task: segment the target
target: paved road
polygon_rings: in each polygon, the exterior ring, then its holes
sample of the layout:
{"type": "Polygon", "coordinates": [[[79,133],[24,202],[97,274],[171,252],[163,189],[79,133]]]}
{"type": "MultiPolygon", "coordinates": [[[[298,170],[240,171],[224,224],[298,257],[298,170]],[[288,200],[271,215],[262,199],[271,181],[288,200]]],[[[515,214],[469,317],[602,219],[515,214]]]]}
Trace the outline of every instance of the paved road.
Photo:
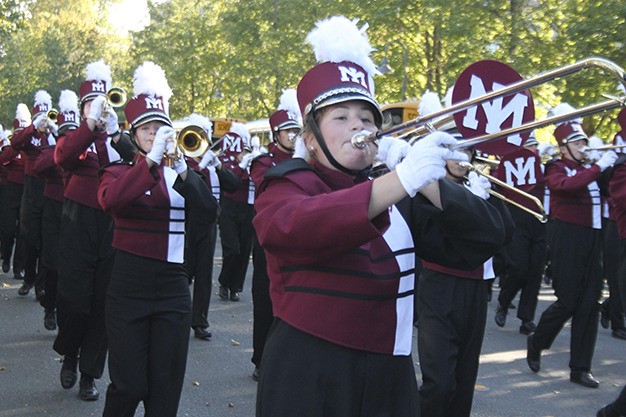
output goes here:
{"type": "MultiPolygon", "coordinates": [[[[490,305],[480,370],[476,389],[473,415],[479,417],[539,417],[543,416],[568,417],[595,416],[596,410],[616,397],[626,380],[626,342],[612,338],[609,331],[600,328],[594,360],[594,375],[602,381],[599,389],[583,388],[568,381],[569,326],[559,335],[551,351],[544,354],[541,374],[532,374],[525,362],[525,337],[516,333],[519,321],[515,319],[515,310],[510,310],[509,321],[504,329],[497,328],[493,320],[495,305],[494,301],[490,305]]],[[[44,416],[69,417],[100,416],[104,404],[103,397],[97,402],[88,403],[78,400],[76,388],[66,391],[61,388],[58,379],[60,357],[51,348],[55,333],[43,329],[43,312],[32,294],[22,298],[16,294],[21,282],[13,280],[9,274],[0,274],[0,417],[15,416],[39,417],[44,416]]],[[[252,311],[249,271],[245,290],[239,303],[221,301],[214,295],[209,315],[213,336],[212,341],[202,341],[191,337],[188,367],[178,416],[253,417],[256,383],[251,379],[252,311]]],[[[543,287],[538,310],[542,312],[553,299],[549,287],[543,287]]],[[[97,385],[103,394],[109,377],[106,373],[97,385]]]]}

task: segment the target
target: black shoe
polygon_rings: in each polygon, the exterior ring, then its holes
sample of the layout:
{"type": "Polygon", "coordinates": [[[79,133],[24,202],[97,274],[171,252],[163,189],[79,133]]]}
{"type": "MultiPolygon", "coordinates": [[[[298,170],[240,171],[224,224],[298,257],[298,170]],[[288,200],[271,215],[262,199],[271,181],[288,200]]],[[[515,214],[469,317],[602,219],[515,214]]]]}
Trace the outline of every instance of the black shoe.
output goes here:
{"type": "Polygon", "coordinates": [[[29,293],[33,286],[34,285],[26,283],[21,284],[23,285],[18,289],[18,294],[21,296],[25,296],[29,293]]]}
{"type": "Polygon", "coordinates": [[[499,303],[495,314],[495,321],[498,327],[503,327],[505,326],[508,310],[506,307],[502,307],[499,303]]]}
{"type": "Polygon", "coordinates": [[[206,340],[210,340],[212,336],[212,334],[208,329],[208,328],[198,326],[194,326],[193,328],[192,326],[194,333],[194,337],[199,339],[206,340]]]}
{"type": "Polygon", "coordinates": [[[617,329],[612,331],[612,336],[619,339],[626,340],[626,329],[622,329],[617,329]]]}
{"type": "Polygon", "coordinates": [[[86,401],[93,401],[98,400],[99,396],[99,392],[95,384],[94,378],[85,374],[81,374],[79,386],[79,396],[81,400],[86,401]]]}
{"type": "Polygon", "coordinates": [[[259,367],[256,367],[251,376],[254,381],[259,381],[261,372],[259,367]]]}
{"type": "Polygon", "coordinates": [[[608,329],[610,324],[610,320],[609,315],[608,308],[606,308],[604,304],[600,304],[600,322],[601,326],[605,329],[608,329]]]}
{"type": "Polygon", "coordinates": [[[63,361],[63,363],[60,374],[60,380],[61,384],[64,389],[68,389],[72,388],[75,384],[77,380],[77,358],[65,355],[63,361]]]}
{"type": "Polygon", "coordinates": [[[541,354],[541,350],[535,348],[533,344],[533,334],[530,334],[527,339],[527,362],[530,369],[535,373],[539,372],[540,368],[541,354]]]}
{"type": "Polygon", "coordinates": [[[608,417],[607,407],[606,406],[597,411],[596,417],[608,417]]]}
{"type": "Polygon", "coordinates": [[[229,291],[227,287],[221,286],[220,285],[218,295],[222,300],[228,300],[229,298],[229,291]]]}
{"type": "Polygon", "coordinates": [[[41,302],[45,296],[45,289],[36,287],[35,290],[36,301],[41,302]]]}
{"type": "Polygon", "coordinates": [[[532,333],[536,330],[536,325],[531,321],[523,321],[522,324],[519,329],[519,333],[521,334],[528,335],[532,333]]]}
{"type": "Polygon", "coordinates": [[[10,270],[10,266],[9,261],[5,259],[2,263],[2,269],[3,273],[6,273],[10,270]]]}
{"type": "Polygon", "coordinates": [[[591,373],[587,372],[576,372],[572,371],[570,375],[570,381],[589,388],[598,388],[600,382],[596,380],[591,373]]]}
{"type": "Polygon", "coordinates": [[[508,307],[510,309],[514,309],[517,307],[512,303],[510,303],[508,307]]]}
{"type": "Polygon", "coordinates": [[[230,301],[236,302],[240,301],[240,298],[239,293],[231,291],[230,296],[230,301]]]}
{"type": "Polygon", "coordinates": [[[44,321],[44,327],[48,330],[53,331],[57,329],[56,311],[53,309],[47,309],[45,310],[44,321]]]}
{"type": "Polygon", "coordinates": [[[23,280],[24,278],[24,272],[21,270],[15,270],[15,268],[14,267],[14,272],[13,279],[18,280],[23,280]]]}

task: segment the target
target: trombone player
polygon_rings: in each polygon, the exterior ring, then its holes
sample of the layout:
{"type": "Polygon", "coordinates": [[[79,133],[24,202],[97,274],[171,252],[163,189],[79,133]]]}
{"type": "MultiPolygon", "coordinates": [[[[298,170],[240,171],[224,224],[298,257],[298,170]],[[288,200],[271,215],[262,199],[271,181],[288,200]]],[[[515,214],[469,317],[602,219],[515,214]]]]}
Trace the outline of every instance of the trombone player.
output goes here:
{"type": "MultiPolygon", "coordinates": [[[[594,165],[586,165],[584,150],[589,140],[582,127],[580,118],[557,125],[554,134],[560,150],[561,158],[548,163],[544,172],[551,199],[551,213],[554,229],[550,245],[553,285],[557,299],[543,312],[534,332],[527,337],[527,364],[534,373],[541,369],[541,352],[550,347],[567,321],[571,318],[570,381],[588,388],[597,388],[599,383],[590,372],[598,325],[599,299],[602,287],[600,257],[601,241],[601,205],[598,181],[602,173],[616,162],[617,156],[613,151],[606,152],[594,165]]],[[[554,112],[565,111],[572,107],[566,104],[555,107],[554,112]]]]}

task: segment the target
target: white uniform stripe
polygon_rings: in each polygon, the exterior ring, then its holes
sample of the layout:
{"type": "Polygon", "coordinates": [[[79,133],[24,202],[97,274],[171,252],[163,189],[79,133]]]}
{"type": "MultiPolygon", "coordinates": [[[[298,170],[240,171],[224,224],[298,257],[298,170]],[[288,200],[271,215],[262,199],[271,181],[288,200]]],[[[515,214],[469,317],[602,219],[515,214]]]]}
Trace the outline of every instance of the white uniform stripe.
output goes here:
{"type": "Polygon", "coordinates": [[[185,205],[185,200],[178,192],[173,189],[173,185],[178,175],[171,167],[165,167],[163,170],[170,201],[170,207],[175,208],[170,210],[170,215],[168,240],[167,261],[174,263],[183,263],[184,259],[185,233],[184,235],[185,225],[185,213],[184,209],[185,205]]]}

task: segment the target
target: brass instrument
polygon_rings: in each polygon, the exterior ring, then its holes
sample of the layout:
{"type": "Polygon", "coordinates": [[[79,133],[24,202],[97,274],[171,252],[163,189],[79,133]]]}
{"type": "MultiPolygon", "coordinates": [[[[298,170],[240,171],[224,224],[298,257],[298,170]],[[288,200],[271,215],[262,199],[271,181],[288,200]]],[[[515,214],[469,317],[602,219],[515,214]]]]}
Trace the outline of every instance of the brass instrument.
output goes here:
{"type": "Polygon", "coordinates": [[[626,148],[626,144],[621,144],[623,145],[608,145],[595,148],[589,148],[586,150],[593,151],[602,151],[619,149],[626,148]]]}
{"type": "Polygon", "coordinates": [[[493,167],[497,167],[500,165],[500,161],[496,159],[492,159],[485,157],[479,156],[475,156],[474,159],[482,163],[484,163],[493,167]]]}
{"type": "Polygon", "coordinates": [[[47,120],[52,122],[55,123],[56,123],[58,116],[58,110],[54,108],[51,108],[47,113],[47,120]]]}
{"type": "MultiPolygon", "coordinates": [[[[355,148],[362,149],[370,142],[376,143],[376,141],[384,136],[391,135],[411,129],[425,127],[430,131],[428,124],[440,119],[444,116],[456,113],[496,98],[511,95],[552,80],[575,73],[581,70],[594,67],[609,73],[626,87],[626,72],[612,61],[597,57],[590,57],[562,67],[542,73],[528,79],[519,81],[497,90],[492,91],[480,96],[459,102],[451,106],[424,116],[420,116],[416,118],[385,130],[374,133],[364,132],[357,133],[352,139],[352,144],[355,148]]],[[[605,95],[608,100],[581,108],[576,111],[515,127],[498,132],[463,141],[453,148],[460,149],[471,147],[519,133],[524,133],[550,124],[557,123],[616,108],[626,106],[626,97],[613,97],[605,95]]],[[[415,137],[411,142],[419,138],[415,137]]]]}
{"type": "Polygon", "coordinates": [[[548,219],[541,201],[537,197],[518,189],[490,175],[483,172],[471,164],[463,161],[458,164],[479,175],[483,176],[493,183],[517,193],[531,200],[537,207],[539,211],[534,211],[522,205],[491,189],[488,190],[489,194],[506,202],[513,205],[537,218],[542,223],[546,223],[548,219]]]}
{"type": "Polygon", "coordinates": [[[211,141],[206,130],[199,126],[195,125],[189,125],[180,130],[177,135],[176,140],[177,145],[182,150],[183,154],[189,157],[199,157],[204,154],[211,144],[211,141]]]}
{"type": "Polygon", "coordinates": [[[111,87],[106,94],[108,104],[112,107],[115,108],[123,106],[127,102],[127,97],[126,93],[124,89],[120,87],[111,87]]]}

